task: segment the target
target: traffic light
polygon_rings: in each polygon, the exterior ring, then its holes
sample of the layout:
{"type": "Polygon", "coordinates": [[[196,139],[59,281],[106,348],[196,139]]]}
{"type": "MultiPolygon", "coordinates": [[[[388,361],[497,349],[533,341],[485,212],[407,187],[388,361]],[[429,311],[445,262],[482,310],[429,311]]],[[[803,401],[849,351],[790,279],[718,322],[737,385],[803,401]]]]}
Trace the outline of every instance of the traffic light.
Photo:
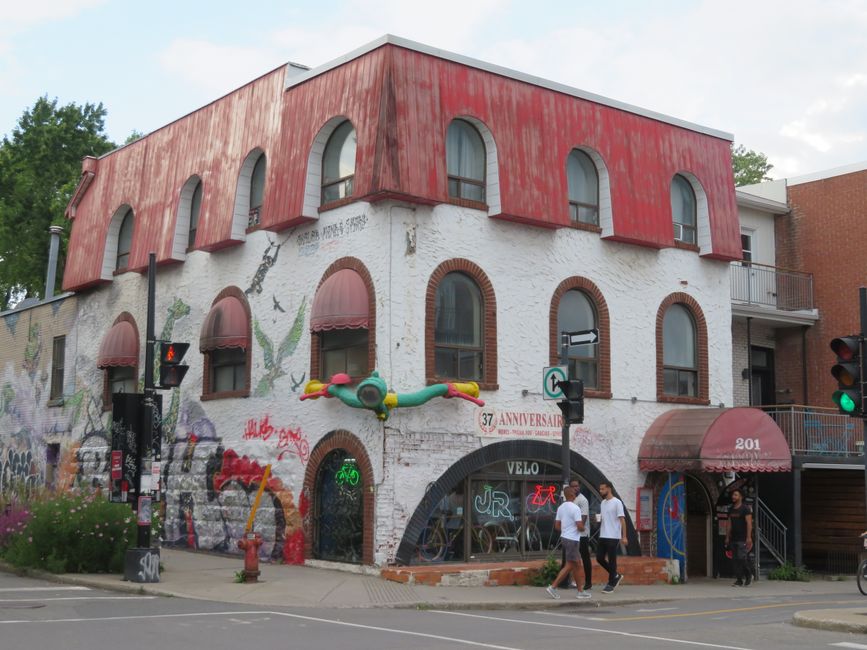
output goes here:
{"type": "Polygon", "coordinates": [[[853,335],[833,339],[829,345],[837,356],[836,364],[832,367],[831,372],[838,382],[838,389],[833,394],[832,399],[839,409],[841,413],[855,417],[861,417],[863,412],[862,374],[861,337],[853,335]]]}
{"type": "Polygon", "coordinates": [[[569,424],[577,423],[578,424],[583,423],[584,419],[584,388],[583,381],[579,379],[571,379],[557,383],[563,393],[565,399],[557,403],[562,412],[564,420],[569,424]]]}
{"type": "Polygon", "coordinates": [[[180,364],[189,347],[190,343],[168,342],[162,342],[161,347],[160,370],[160,379],[159,377],[160,388],[173,388],[179,386],[188,370],[188,366],[180,364]]]}

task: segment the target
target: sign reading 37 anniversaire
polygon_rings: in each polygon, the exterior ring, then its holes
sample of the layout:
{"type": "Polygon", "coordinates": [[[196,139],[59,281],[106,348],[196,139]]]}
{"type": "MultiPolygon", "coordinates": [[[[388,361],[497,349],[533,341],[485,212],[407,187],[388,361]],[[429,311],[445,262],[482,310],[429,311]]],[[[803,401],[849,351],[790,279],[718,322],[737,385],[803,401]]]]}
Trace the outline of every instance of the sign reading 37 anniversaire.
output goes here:
{"type": "Polygon", "coordinates": [[[512,437],[561,438],[561,411],[553,409],[548,411],[501,410],[490,407],[484,407],[475,411],[476,430],[478,434],[484,437],[512,437]]]}

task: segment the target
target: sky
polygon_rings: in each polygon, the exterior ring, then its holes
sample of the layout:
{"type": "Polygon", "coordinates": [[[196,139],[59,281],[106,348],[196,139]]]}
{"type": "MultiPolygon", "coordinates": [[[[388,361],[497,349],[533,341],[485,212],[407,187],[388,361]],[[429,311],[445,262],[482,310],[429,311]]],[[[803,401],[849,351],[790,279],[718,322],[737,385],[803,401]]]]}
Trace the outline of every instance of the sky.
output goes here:
{"type": "Polygon", "coordinates": [[[63,103],[104,103],[107,135],[120,144],[134,131],[147,133],[290,61],[316,67],[388,33],[529,74],[732,134],[736,144],[765,154],[772,165],[771,178],[786,178],[867,161],[867,0],[548,0],[442,0],[422,3],[411,0],[257,0],[244,2],[164,0],[0,0],[0,136],[11,134],[23,112],[44,94],[63,103]]]}

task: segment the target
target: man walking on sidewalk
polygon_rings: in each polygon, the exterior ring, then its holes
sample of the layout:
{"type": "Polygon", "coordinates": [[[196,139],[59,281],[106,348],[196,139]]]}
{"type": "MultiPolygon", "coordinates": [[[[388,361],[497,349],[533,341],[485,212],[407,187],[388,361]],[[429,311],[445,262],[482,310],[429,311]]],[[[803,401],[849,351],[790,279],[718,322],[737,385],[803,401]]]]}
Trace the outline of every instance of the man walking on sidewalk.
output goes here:
{"type": "Polygon", "coordinates": [[[608,572],[608,582],[603,589],[603,593],[612,593],[622,580],[623,576],[617,572],[617,554],[619,544],[627,544],[627,535],[624,510],[622,502],[614,496],[610,483],[604,481],[599,484],[599,492],[602,499],[600,508],[601,512],[601,526],[596,559],[599,565],[608,572]]]}
{"type": "MultiPolygon", "coordinates": [[[[584,529],[581,510],[574,502],[575,496],[574,488],[566,486],[564,490],[564,501],[558,508],[554,525],[561,535],[561,543],[564,550],[565,563],[553,583],[546,588],[547,593],[554,599],[561,598],[555,587],[570,573],[577,584],[581,584],[578,566],[580,534],[584,529]]],[[[575,596],[580,599],[590,598],[591,594],[580,589],[575,596]]]]}
{"type": "Polygon", "coordinates": [[[743,503],[743,495],[739,489],[735,489],[731,494],[732,504],[729,510],[729,524],[727,529],[725,541],[727,548],[731,548],[736,580],[732,586],[740,586],[749,587],[752,581],[752,574],[748,561],[749,553],[752,548],[752,511],[750,507],[743,503]]]}
{"type": "Polygon", "coordinates": [[[583,591],[589,591],[592,587],[592,569],[589,546],[590,528],[589,516],[590,512],[588,499],[580,492],[580,482],[576,479],[571,479],[570,486],[576,491],[575,503],[581,510],[582,516],[582,520],[585,526],[580,533],[579,551],[583,567],[584,577],[583,591]]]}

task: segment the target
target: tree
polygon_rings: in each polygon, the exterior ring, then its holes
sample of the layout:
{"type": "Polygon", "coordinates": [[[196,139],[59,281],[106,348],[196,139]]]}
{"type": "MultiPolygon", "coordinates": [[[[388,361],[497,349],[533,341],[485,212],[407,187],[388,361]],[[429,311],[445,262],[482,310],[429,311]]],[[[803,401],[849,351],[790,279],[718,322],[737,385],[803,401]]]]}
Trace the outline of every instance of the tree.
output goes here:
{"type": "Polygon", "coordinates": [[[41,295],[44,289],[49,247],[48,227],[53,224],[64,225],[57,278],[62,278],[62,268],[68,235],[63,212],[80,178],[82,158],[88,155],[99,156],[116,147],[104,133],[105,109],[101,103],[78,105],[72,103],[58,107],[58,100],[43,96],[36,101],[32,108],[25,110],[10,138],[5,136],[0,144],[0,261],[0,310],[8,309],[23,298],[41,295]]]}
{"type": "Polygon", "coordinates": [[[740,186],[758,183],[763,181],[772,180],[767,174],[774,166],[768,163],[766,155],[752,150],[747,150],[745,146],[740,145],[732,149],[732,163],[734,175],[735,185],[740,186]]]}

